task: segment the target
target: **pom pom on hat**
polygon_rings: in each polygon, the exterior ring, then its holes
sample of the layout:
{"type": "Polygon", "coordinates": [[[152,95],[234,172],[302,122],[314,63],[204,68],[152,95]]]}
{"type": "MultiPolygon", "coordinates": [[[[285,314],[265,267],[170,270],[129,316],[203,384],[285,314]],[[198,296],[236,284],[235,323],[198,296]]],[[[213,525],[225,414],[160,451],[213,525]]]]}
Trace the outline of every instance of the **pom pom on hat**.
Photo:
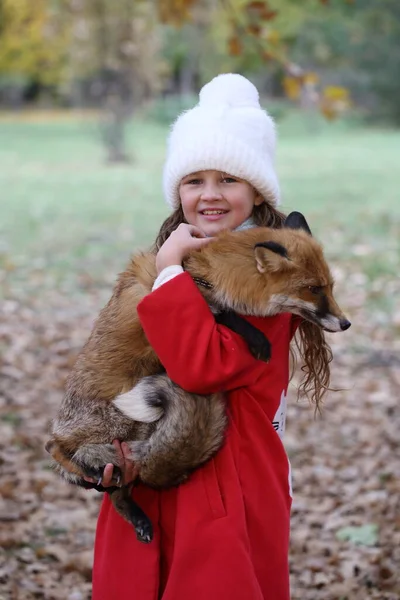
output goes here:
{"type": "Polygon", "coordinates": [[[192,109],[181,114],[173,125],[168,142],[167,158],[164,169],[163,187],[167,203],[174,209],[179,206],[179,185],[182,178],[191,173],[203,170],[216,169],[245,180],[252,184],[265,199],[275,206],[279,204],[280,195],[278,182],[274,167],[274,160],[276,136],[273,119],[260,107],[258,90],[249,80],[238,74],[224,74],[218,76],[205,85],[200,92],[198,105],[192,109]]]}
{"type": "Polygon", "coordinates": [[[246,107],[260,108],[259,99],[259,94],[257,89],[249,80],[242,76],[237,74],[226,74],[216,77],[202,88],[199,95],[199,106],[204,107],[214,107],[225,104],[232,107],[246,107]]]}

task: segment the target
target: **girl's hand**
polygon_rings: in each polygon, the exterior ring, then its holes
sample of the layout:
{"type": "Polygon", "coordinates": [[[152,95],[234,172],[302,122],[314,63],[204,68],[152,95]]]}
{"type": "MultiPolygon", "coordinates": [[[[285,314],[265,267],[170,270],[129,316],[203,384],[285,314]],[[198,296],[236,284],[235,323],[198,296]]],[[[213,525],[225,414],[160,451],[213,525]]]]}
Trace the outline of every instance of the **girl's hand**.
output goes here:
{"type": "Polygon", "coordinates": [[[213,237],[206,237],[204,233],[198,228],[192,225],[186,224],[180,224],[177,229],[173,232],[159,250],[156,259],[156,266],[158,274],[164,269],[169,266],[176,265],[181,265],[184,258],[193,250],[198,249],[212,241],[213,237]]]}
{"type": "MultiPolygon", "coordinates": [[[[130,453],[129,445],[125,442],[120,443],[118,440],[114,440],[113,444],[118,454],[119,462],[119,467],[121,470],[122,476],[122,480],[120,481],[120,485],[126,485],[136,479],[139,473],[139,471],[132,460],[131,451],[130,453]]],[[[112,482],[114,465],[108,463],[104,469],[101,485],[105,487],[115,486],[115,482],[112,482]]],[[[92,483],[98,483],[94,479],[84,477],[85,480],[92,483]]]]}

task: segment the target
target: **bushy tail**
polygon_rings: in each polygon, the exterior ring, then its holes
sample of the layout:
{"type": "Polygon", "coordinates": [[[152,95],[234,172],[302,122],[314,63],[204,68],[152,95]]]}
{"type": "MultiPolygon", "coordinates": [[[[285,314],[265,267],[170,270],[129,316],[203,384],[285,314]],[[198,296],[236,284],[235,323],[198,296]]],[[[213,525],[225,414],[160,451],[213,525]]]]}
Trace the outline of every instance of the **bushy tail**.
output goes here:
{"type": "Polygon", "coordinates": [[[131,442],[133,457],[138,466],[141,480],[148,485],[155,487],[167,487],[181,483],[194,469],[203,464],[213,456],[222,445],[227,421],[224,401],[220,395],[202,396],[186,392],[173,383],[165,374],[143,378],[129,394],[134,394],[135,410],[130,410],[125,400],[116,404],[125,414],[139,420],[156,421],[154,431],[148,440],[131,442]]]}

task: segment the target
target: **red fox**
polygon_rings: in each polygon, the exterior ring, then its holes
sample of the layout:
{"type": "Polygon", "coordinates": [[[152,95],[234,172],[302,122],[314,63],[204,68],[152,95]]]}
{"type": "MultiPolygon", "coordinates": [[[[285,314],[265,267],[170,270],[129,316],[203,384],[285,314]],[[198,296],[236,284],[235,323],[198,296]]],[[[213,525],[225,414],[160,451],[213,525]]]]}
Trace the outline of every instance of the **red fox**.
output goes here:
{"type": "MultiPolygon", "coordinates": [[[[155,253],[141,253],[132,259],[126,271],[120,276],[110,300],[100,314],[89,339],[82,351],[67,382],[66,394],[52,428],[52,439],[45,445],[55,461],[55,469],[69,482],[103,491],[102,485],[94,486],[83,481],[84,475],[101,479],[104,466],[109,463],[119,466],[112,440],[119,439],[129,443],[143,483],[158,489],[183,483],[191,472],[211,458],[221,447],[227,422],[223,397],[219,393],[205,397],[186,392],[170,381],[144,334],[136,310],[139,301],[151,291],[156,276],[155,253]]],[[[265,316],[288,312],[298,315],[319,329],[333,332],[346,330],[350,325],[332,295],[333,280],[319,244],[312,236],[304,217],[299,213],[290,213],[282,229],[256,228],[238,232],[224,232],[202,249],[192,252],[184,262],[184,269],[192,276],[217,318],[248,339],[252,351],[264,360],[268,359],[269,351],[268,341],[244,320],[236,319],[235,314],[265,316]]],[[[149,542],[152,538],[151,522],[131,498],[132,485],[107,488],[117,512],[134,525],[139,540],[149,542]]]]}

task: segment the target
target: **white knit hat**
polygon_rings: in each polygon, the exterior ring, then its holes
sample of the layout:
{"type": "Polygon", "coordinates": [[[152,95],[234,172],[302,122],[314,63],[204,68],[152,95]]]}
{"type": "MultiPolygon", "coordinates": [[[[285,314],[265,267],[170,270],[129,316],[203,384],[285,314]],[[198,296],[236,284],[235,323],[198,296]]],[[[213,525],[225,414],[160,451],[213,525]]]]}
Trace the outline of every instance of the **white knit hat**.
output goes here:
{"type": "Polygon", "coordinates": [[[200,90],[199,103],[196,107],[181,114],[173,125],[168,142],[167,157],[164,169],[163,185],[165,198],[170,207],[174,209],[179,206],[179,185],[182,178],[191,173],[203,170],[219,170],[247,181],[268,201],[275,206],[279,204],[280,198],[279,186],[274,167],[274,161],[276,137],[274,123],[271,117],[260,107],[258,90],[249,80],[238,74],[223,74],[216,77],[200,90]]]}

